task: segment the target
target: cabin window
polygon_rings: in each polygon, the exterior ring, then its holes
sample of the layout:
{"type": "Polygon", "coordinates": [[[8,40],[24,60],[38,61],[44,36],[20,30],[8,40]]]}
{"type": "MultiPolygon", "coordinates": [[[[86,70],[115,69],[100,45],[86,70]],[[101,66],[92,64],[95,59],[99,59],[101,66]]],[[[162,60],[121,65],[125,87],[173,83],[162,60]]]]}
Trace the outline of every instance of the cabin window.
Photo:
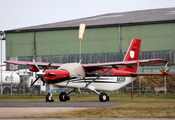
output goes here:
{"type": "Polygon", "coordinates": [[[109,76],[113,76],[113,72],[109,72],[109,76]]]}
{"type": "Polygon", "coordinates": [[[96,70],[95,73],[95,75],[99,75],[100,74],[99,70],[96,70]]]}

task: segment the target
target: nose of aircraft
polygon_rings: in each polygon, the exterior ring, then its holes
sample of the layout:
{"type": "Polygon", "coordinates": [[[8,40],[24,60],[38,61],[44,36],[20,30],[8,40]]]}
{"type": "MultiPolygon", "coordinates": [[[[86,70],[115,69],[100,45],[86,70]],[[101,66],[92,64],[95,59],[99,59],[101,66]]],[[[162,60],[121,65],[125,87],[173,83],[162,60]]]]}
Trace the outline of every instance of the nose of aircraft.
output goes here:
{"type": "Polygon", "coordinates": [[[38,76],[45,76],[45,72],[42,70],[41,70],[35,74],[38,76]]]}

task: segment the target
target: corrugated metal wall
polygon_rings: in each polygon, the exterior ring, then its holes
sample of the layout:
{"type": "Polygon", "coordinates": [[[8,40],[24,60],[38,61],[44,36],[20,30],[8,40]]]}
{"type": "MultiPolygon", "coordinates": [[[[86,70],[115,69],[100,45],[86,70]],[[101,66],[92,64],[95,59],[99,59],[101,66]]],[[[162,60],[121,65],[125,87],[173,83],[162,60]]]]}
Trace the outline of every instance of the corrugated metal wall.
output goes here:
{"type": "MultiPolygon", "coordinates": [[[[85,64],[92,63],[96,63],[101,62],[99,63],[107,62],[111,62],[120,61],[120,53],[102,53],[100,54],[83,54],[82,57],[82,63],[85,64]]],[[[146,52],[140,52],[139,57],[139,59],[152,59],[157,58],[164,59],[169,61],[169,65],[174,65],[175,63],[175,51],[150,51],[146,52]]],[[[79,54],[75,54],[77,55],[66,55],[42,56],[38,56],[39,59],[36,60],[39,62],[44,62],[51,63],[49,62],[56,63],[66,63],[75,62],[79,62],[79,54]]],[[[31,60],[35,57],[18,57],[18,60],[21,61],[33,61],[31,60]]],[[[18,65],[18,68],[15,69],[21,69],[28,68],[30,67],[26,66],[18,65]]],[[[123,60],[125,53],[122,53],[121,55],[123,60]]],[[[10,57],[6,59],[10,60],[11,58],[11,61],[13,57],[10,57]]],[[[10,66],[8,66],[8,69],[10,69],[10,66]]],[[[161,65],[165,65],[163,64],[158,64],[161,65]]]]}
{"type": "Polygon", "coordinates": [[[126,50],[128,47],[130,43],[129,41],[133,38],[138,38],[142,39],[141,47],[141,51],[160,51],[171,50],[175,50],[174,46],[175,44],[175,23],[165,23],[163,24],[159,24],[143,25],[129,26],[125,26],[121,27],[122,41],[122,50],[126,50]]]}
{"type": "MultiPolygon", "coordinates": [[[[21,33],[6,33],[6,56],[8,60],[11,57],[18,57],[18,60],[23,60],[30,61],[33,57],[35,52],[34,41],[36,41],[36,56],[39,57],[38,61],[49,62],[67,63],[70,62],[79,62],[79,48],[78,29],[73,30],[66,30],[48,31],[44,31],[21,33]]],[[[164,59],[169,60],[171,64],[174,64],[175,52],[174,54],[175,46],[174,48],[175,42],[175,23],[166,23],[162,24],[141,25],[129,26],[120,26],[121,44],[121,53],[122,51],[121,59],[122,61],[124,54],[128,48],[132,39],[134,38],[138,38],[142,39],[140,59],[145,59],[160,58],[164,59]]],[[[83,59],[82,63],[108,62],[115,61],[120,61],[119,44],[119,27],[105,27],[103,28],[87,28],[85,31],[84,37],[82,41],[82,59],[83,59]]]]}
{"type": "MultiPolygon", "coordinates": [[[[38,56],[47,55],[64,55],[79,54],[79,45],[78,32],[79,34],[78,29],[76,30],[68,30],[52,31],[48,31],[36,32],[36,53],[38,56]]],[[[109,28],[100,28],[86,29],[85,32],[84,37],[82,41],[82,54],[104,53],[112,53],[119,52],[118,37],[118,27],[113,27],[109,28]]]]}
{"type": "Polygon", "coordinates": [[[34,45],[33,36],[33,32],[30,32],[26,33],[6,33],[6,57],[11,57],[26,56],[33,56],[34,54],[34,45]]]}

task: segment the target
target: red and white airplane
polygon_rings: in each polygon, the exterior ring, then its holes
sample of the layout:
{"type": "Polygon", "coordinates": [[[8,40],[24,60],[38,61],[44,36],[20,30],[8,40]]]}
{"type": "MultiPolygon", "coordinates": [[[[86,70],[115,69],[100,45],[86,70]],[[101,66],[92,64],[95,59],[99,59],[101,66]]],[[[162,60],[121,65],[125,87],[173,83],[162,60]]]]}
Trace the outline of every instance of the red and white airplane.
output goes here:
{"type": "Polygon", "coordinates": [[[64,92],[60,92],[59,98],[61,102],[64,102],[70,99],[69,95],[73,92],[80,89],[84,89],[92,91],[97,94],[99,95],[99,99],[102,103],[103,102],[109,101],[109,98],[105,92],[97,92],[100,91],[114,91],[119,89],[134,81],[135,80],[137,76],[156,75],[164,76],[169,75],[171,75],[166,72],[158,73],[138,73],[136,69],[140,66],[145,66],[163,63],[167,64],[169,62],[161,59],[154,59],[138,60],[139,58],[139,54],[141,42],[141,40],[137,38],[134,38],[131,42],[131,43],[125,57],[123,61],[119,62],[94,63],[90,64],[72,63],[61,64],[57,63],[49,63],[35,62],[33,59],[33,62],[17,61],[4,61],[4,63],[15,64],[25,65],[30,66],[32,66],[28,69],[33,72],[36,72],[37,77],[38,76],[31,86],[32,86],[40,77],[43,82],[45,82],[50,89],[50,91],[46,96],[46,101],[49,102],[53,102],[51,90],[56,87],[60,87],[73,88],[73,90],[68,93],[64,92]],[[54,67],[59,69],[46,69],[50,67],[54,67]],[[44,70],[40,70],[40,68],[44,68],[44,70]]]}

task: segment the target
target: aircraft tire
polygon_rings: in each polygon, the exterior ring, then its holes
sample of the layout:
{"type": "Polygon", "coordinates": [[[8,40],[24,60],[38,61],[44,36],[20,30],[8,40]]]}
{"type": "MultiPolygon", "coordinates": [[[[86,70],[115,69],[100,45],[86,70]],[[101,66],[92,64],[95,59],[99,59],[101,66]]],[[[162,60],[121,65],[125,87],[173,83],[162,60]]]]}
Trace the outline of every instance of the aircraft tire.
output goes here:
{"type": "Polygon", "coordinates": [[[51,100],[49,100],[50,93],[49,92],[46,96],[46,101],[44,102],[54,102],[54,98],[53,100],[51,96],[51,100]]]}
{"type": "Polygon", "coordinates": [[[100,93],[99,98],[100,102],[104,102],[109,101],[109,98],[105,92],[101,92],[103,93],[100,93]]]}
{"type": "Polygon", "coordinates": [[[67,96],[65,92],[61,92],[59,96],[59,100],[62,102],[66,102],[67,100],[67,96]]]}

